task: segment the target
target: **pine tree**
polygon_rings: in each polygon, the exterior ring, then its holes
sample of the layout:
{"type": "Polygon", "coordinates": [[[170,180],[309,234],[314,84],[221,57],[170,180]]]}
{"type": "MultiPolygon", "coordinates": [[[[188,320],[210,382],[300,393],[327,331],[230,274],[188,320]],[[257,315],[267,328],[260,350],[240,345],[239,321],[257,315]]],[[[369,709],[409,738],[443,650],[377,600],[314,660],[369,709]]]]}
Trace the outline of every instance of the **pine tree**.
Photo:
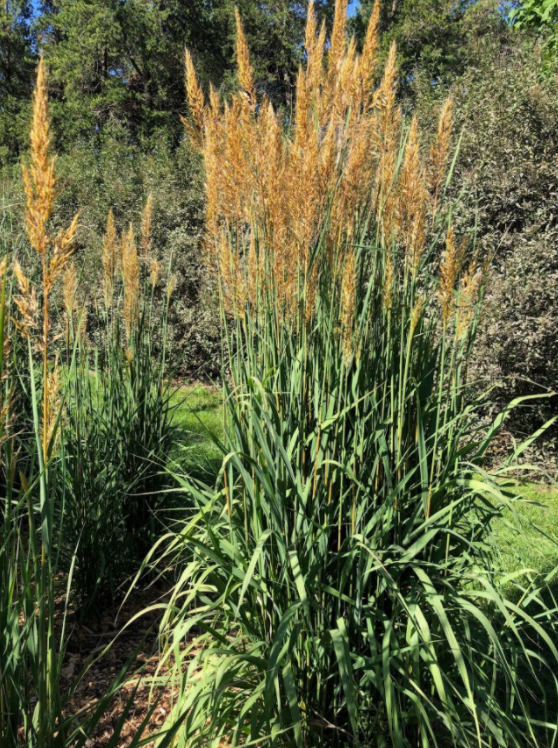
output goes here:
{"type": "Polygon", "coordinates": [[[6,0],[0,8],[0,165],[15,159],[26,141],[27,120],[28,110],[34,79],[34,56],[32,50],[32,34],[30,26],[32,11],[30,0],[6,0]]]}

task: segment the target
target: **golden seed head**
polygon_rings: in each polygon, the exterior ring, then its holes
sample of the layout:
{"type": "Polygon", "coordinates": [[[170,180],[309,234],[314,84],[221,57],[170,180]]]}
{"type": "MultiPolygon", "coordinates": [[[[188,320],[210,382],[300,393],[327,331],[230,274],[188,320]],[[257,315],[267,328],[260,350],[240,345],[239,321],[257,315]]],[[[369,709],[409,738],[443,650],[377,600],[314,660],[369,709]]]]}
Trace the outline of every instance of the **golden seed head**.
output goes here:
{"type": "Polygon", "coordinates": [[[161,267],[160,263],[156,259],[152,258],[150,259],[149,270],[150,280],[152,287],[156,286],[160,277],[161,267]]]}
{"type": "Polygon", "coordinates": [[[33,116],[30,136],[31,144],[31,162],[29,167],[23,167],[23,175],[24,187],[27,200],[26,221],[26,229],[30,243],[37,252],[42,255],[48,251],[49,239],[47,225],[53,211],[55,196],[55,159],[50,153],[51,140],[48,107],[47,73],[44,60],[41,56],[37,71],[37,76],[33,100],[33,116]]]}
{"type": "Polygon", "coordinates": [[[236,43],[236,48],[238,72],[238,79],[241,87],[251,106],[255,106],[255,94],[253,78],[248,45],[238,9],[235,7],[235,16],[237,36],[236,43]]]}
{"type": "Polygon", "coordinates": [[[140,283],[140,268],[133,226],[131,223],[128,232],[122,234],[121,249],[121,269],[124,286],[124,294],[123,317],[126,327],[128,339],[130,339],[132,331],[137,323],[139,311],[140,283]]]}
{"type": "Polygon", "coordinates": [[[434,213],[438,209],[439,194],[447,166],[451,144],[451,136],[453,120],[452,117],[452,101],[449,97],[443,104],[440,114],[437,135],[430,152],[429,176],[430,188],[433,196],[434,204],[434,213]]]}
{"type": "Polygon", "coordinates": [[[330,74],[333,75],[336,69],[344,59],[345,55],[346,43],[347,0],[336,0],[335,7],[334,20],[332,29],[328,59],[330,74]]]}
{"type": "MultiPolygon", "coordinates": [[[[204,241],[212,268],[216,271],[227,314],[244,314],[243,303],[253,304],[258,289],[269,292],[284,320],[299,319],[299,301],[302,287],[307,319],[313,314],[320,263],[331,263],[333,267],[350,268],[352,247],[360,217],[371,210],[379,228],[379,241],[385,246],[403,248],[413,273],[418,273],[430,229],[429,172],[423,160],[417,120],[412,123],[402,164],[400,155],[403,136],[402,115],[397,99],[398,74],[396,45],[391,46],[381,84],[372,90],[378,47],[379,5],[375,4],[360,56],[354,40],[346,42],[346,0],[337,0],[330,44],[326,45],[325,24],[318,33],[313,2],[309,6],[306,29],[306,65],[298,73],[294,116],[284,123],[265,97],[255,106],[255,91],[246,38],[236,12],[239,83],[242,90],[222,106],[215,91],[211,89],[205,114],[202,150],[206,177],[206,227],[204,241]],[[320,234],[329,250],[309,267],[313,249],[320,234]]],[[[393,265],[388,262],[385,303],[392,304],[393,265]]],[[[344,317],[350,319],[349,270],[344,282],[344,317]]],[[[188,77],[194,81],[192,68],[188,77]]]]}
{"type": "Polygon", "coordinates": [[[33,328],[37,327],[38,323],[38,305],[35,288],[32,287],[17,258],[14,262],[13,270],[18,287],[19,294],[14,295],[14,301],[19,312],[19,318],[15,320],[19,332],[25,337],[29,336],[33,328]]]}
{"type": "Polygon", "coordinates": [[[169,299],[173,294],[176,289],[177,285],[177,276],[174,274],[172,274],[169,279],[168,284],[167,293],[169,299]]]}
{"type": "Polygon", "coordinates": [[[391,310],[393,298],[394,274],[394,267],[391,255],[387,255],[384,277],[383,294],[384,306],[387,311],[391,310]]]}
{"type": "Polygon", "coordinates": [[[49,445],[53,447],[52,442],[61,405],[60,384],[60,370],[57,356],[54,365],[47,373],[45,389],[43,396],[47,404],[45,411],[48,414],[46,423],[42,423],[41,430],[43,447],[45,456],[49,445]]]}
{"type": "Polygon", "coordinates": [[[189,122],[185,121],[189,133],[194,143],[201,147],[201,137],[203,133],[205,118],[205,99],[197,78],[192,58],[188,48],[185,51],[185,66],[186,88],[187,97],[193,121],[194,127],[191,126],[189,122]]]}
{"type": "Polygon", "coordinates": [[[454,310],[455,286],[462,268],[463,258],[466,247],[465,239],[458,248],[456,245],[453,227],[450,226],[447,233],[445,250],[442,254],[440,266],[440,284],[438,293],[442,312],[442,321],[446,326],[454,310]]]}
{"type": "Polygon", "coordinates": [[[75,268],[75,264],[72,260],[68,265],[64,273],[63,280],[63,294],[64,304],[67,315],[71,318],[75,309],[76,303],[76,295],[78,283],[75,268]]]}
{"type": "Polygon", "coordinates": [[[352,343],[353,331],[353,325],[356,307],[356,271],[355,254],[352,252],[346,257],[342,274],[341,285],[341,299],[340,322],[341,331],[343,346],[346,358],[350,355],[352,343]]]}
{"type": "Polygon", "coordinates": [[[466,336],[470,329],[473,321],[479,300],[484,278],[482,269],[478,269],[476,263],[476,258],[473,259],[462,277],[458,303],[456,333],[456,337],[460,339],[466,336]]]}
{"type": "Polygon", "coordinates": [[[362,54],[360,60],[359,72],[363,87],[366,94],[370,90],[373,79],[374,70],[376,64],[379,45],[380,0],[376,0],[372,13],[370,17],[363,46],[362,54]]]}
{"type": "Polygon", "coordinates": [[[420,321],[424,312],[425,304],[424,296],[420,293],[417,298],[414,305],[411,317],[411,325],[410,334],[412,338],[420,321]]]}

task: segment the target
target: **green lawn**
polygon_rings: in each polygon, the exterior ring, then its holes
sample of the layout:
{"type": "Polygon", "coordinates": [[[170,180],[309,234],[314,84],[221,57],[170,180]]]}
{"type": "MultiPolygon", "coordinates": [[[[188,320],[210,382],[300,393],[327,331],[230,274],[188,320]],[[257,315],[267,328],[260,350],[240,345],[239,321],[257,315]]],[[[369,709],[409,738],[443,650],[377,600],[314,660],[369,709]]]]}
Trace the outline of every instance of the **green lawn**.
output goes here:
{"type": "MultiPolygon", "coordinates": [[[[496,521],[494,527],[497,550],[495,561],[497,568],[504,574],[525,569],[547,572],[558,566],[558,489],[549,486],[532,484],[517,485],[517,494],[522,500],[512,503],[516,513],[507,512],[506,517],[496,521]]],[[[223,433],[223,412],[221,402],[221,391],[200,385],[182,388],[174,395],[177,406],[175,422],[180,427],[183,446],[178,447],[173,457],[185,471],[201,478],[210,478],[215,475],[221,463],[221,453],[212,441],[212,437],[221,438],[223,433]]]]}
{"type": "Polygon", "coordinates": [[[221,461],[221,453],[212,438],[223,438],[223,413],[220,390],[208,388],[202,385],[195,386],[180,388],[173,397],[173,402],[176,406],[174,423],[180,428],[179,445],[172,455],[184,471],[201,478],[209,478],[218,471],[221,461]]]}
{"type": "Polygon", "coordinates": [[[496,562],[499,569],[509,573],[525,568],[537,571],[547,572],[558,566],[558,490],[550,486],[531,484],[517,486],[517,494],[522,499],[513,503],[516,516],[510,511],[505,518],[499,520],[493,525],[499,550],[496,562]]]}

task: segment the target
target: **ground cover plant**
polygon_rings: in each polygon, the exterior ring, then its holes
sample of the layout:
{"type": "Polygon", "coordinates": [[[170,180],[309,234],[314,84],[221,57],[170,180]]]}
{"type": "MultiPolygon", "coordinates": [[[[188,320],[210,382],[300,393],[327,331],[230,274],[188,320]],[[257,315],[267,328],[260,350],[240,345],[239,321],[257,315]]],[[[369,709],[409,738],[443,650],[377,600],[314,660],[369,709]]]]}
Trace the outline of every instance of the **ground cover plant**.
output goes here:
{"type": "Polygon", "coordinates": [[[305,67],[298,75],[295,111],[285,130],[270,103],[257,97],[241,22],[237,15],[238,93],[223,107],[213,89],[206,104],[187,53],[187,84],[192,119],[190,131],[205,157],[207,200],[206,247],[219,281],[225,325],[227,428],[222,445],[223,467],[215,488],[182,476],[180,480],[192,514],[169,538],[159,561],[183,569],[163,621],[162,635],[176,662],[181,694],[170,720],[184,718],[179,744],[287,745],[510,746],[553,744],[556,730],[556,606],[543,594],[541,578],[526,586],[518,602],[501,594],[489,548],[490,526],[512,495],[504,478],[523,445],[489,476],[482,461],[513,403],[486,429],[479,428],[478,403],[468,398],[467,369],[474,345],[486,269],[478,264],[473,237],[454,236],[451,207],[444,204],[445,183],[451,172],[451,101],[443,105],[437,134],[426,154],[415,118],[405,127],[396,98],[395,47],[390,52],[382,78],[375,70],[378,12],[372,14],[361,55],[345,37],[346,3],[338,0],[329,44],[309,8],[305,67]],[[177,646],[190,636],[193,640],[182,654],[177,646]]]}

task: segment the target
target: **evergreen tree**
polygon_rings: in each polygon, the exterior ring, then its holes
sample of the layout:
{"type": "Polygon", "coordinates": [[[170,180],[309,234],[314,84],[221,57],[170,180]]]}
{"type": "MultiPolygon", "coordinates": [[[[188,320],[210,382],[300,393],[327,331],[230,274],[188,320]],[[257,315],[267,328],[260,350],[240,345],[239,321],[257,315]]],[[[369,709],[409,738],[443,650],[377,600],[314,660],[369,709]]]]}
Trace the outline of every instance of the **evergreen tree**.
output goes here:
{"type": "MultiPolygon", "coordinates": [[[[114,128],[139,143],[162,131],[175,146],[183,133],[179,115],[185,111],[183,65],[184,47],[190,48],[204,83],[227,87],[234,85],[234,7],[234,0],[126,0],[47,0],[37,24],[41,31],[41,43],[50,71],[56,129],[61,141],[59,148],[80,138],[89,139],[114,128]]],[[[254,55],[254,64],[259,84],[277,104],[287,104],[301,58],[306,12],[306,0],[239,0],[238,5],[254,55]]],[[[320,10],[327,7],[331,0],[321,0],[320,10]]]]}
{"type": "MultiPolygon", "coordinates": [[[[427,78],[434,84],[444,83],[463,72],[467,55],[467,25],[464,21],[468,8],[474,4],[469,0],[391,0],[381,3],[381,18],[380,23],[382,43],[386,51],[394,40],[397,46],[403,93],[408,94],[414,92],[414,85],[417,74],[427,78]]],[[[363,0],[353,22],[357,34],[362,37],[375,0],[363,0]]]]}
{"type": "Polygon", "coordinates": [[[27,111],[34,81],[34,57],[32,49],[32,34],[30,28],[32,10],[29,0],[6,0],[0,8],[0,165],[16,158],[26,140],[27,120],[27,111]]]}

